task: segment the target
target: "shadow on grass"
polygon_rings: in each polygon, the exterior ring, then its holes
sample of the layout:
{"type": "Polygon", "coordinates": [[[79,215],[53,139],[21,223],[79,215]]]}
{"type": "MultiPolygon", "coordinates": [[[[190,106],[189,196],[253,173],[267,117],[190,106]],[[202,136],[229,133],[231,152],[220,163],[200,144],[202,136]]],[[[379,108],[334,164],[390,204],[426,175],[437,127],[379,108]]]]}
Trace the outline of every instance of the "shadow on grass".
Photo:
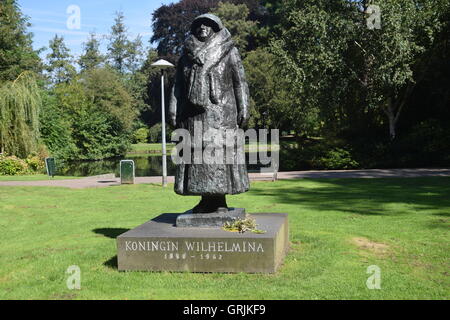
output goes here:
{"type": "Polygon", "coordinates": [[[97,228],[99,229],[94,229],[92,230],[94,233],[103,235],[110,238],[115,239],[120,235],[130,230],[131,229],[121,228],[97,228]]]}
{"type": "Polygon", "coordinates": [[[433,229],[437,229],[441,228],[444,230],[449,230],[450,224],[450,220],[448,219],[436,219],[438,220],[434,220],[429,223],[429,227],[433,229]]]}
{"type": "Polygon", "coordinates": [[[434,214],[435,216],[450,217],[450,212],[444,212],[440,213],[436,213],[434,214]]]}
{"type": "Polygon", "coordinates": [[[272,188],[260,187],[256,184],[251,189],[251,193],[257,197],[262,196],[272,198],[275,203],[296,204],[306,209],[339,211],[361,215],[394,215],[409,214],[411,206],[427,215],[427,210],[437,210],[442,212],[432,214],[446,216],[450,208],[450,178],[422,177],[424,178],[394,178],[372,179],[318,179],[284,180],[280,181],[281,186],[272,188]]]}
{"type": "Polygon", "coordinates": [[[117,270],[118,268],[118,260],[117,255],[115,256],[103,263],[103,265],[109,268],[117,270]]]}
{"type": "MultiPolygon", "coordinates": [[[[103,235],[110,238],[115,239],[120,235],[130,230],[131,229],[121,228],[98,228],[92,230],[94,233],[103,235]]],[[[117,270],[118,268],[118,264],[117,255],[116,255],[103,263],[103,265],[109,268],[117,270]]]]}

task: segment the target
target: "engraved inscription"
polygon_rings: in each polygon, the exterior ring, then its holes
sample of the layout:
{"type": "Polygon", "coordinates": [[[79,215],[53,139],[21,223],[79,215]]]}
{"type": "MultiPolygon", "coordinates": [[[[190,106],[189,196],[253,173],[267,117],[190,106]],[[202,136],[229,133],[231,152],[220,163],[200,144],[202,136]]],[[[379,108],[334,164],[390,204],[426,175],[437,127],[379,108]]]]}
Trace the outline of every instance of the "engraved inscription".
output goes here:
{"type": "Polygon", "coordinates": [[[221,253],[264,253],[264,249],[263,244],[255,241],[235,241],[233,242],[217,241],[139,241],[125,241],[125,251],[141,251],[164,252],[164,259],[169,260],[184,260],[188,258],[194,259],[198,258],[202,260],[222,260],[223,256],[221,253]]]}

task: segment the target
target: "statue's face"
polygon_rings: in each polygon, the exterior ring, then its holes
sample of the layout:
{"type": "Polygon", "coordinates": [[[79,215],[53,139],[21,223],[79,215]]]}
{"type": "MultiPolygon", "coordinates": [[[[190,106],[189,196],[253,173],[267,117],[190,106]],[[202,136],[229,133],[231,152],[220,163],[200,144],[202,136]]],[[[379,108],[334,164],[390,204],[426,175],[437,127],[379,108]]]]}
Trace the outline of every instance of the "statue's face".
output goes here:
{"type": "Polygon", "coordinates": [[[212,27],[209,26],[203,23],[202,23],[195,29],[196,36],[200,41],[204,41],[210,38],[213,33],[213,31],[212,27]]]}

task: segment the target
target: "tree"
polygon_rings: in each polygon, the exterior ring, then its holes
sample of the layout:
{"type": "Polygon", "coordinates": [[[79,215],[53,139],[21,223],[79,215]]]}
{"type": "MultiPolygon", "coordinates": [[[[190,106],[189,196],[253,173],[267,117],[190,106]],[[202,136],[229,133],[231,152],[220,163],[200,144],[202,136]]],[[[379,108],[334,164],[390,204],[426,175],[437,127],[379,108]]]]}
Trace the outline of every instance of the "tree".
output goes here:
{"type": "Polygon", "coordinates": [[[64,42],[64,37],[56,35],[49,43],[49,47],[51,51],[47,56],[46,70],[50,79],[53,84],[56,84],[70,81],[74,77],[76,73],[75,67],[72,64],[73,57],[71,56],[70,51],[66,46],[64,42]]]}
{"type": "Polygon", "coordinates": [[[109,59],[111,64],[118,72],[123,74],[125,71],[125,63],[128,56],[128,38],[127,29],[124,23],[124,16],[123,12],[118,11],[120,12],[116,12],[115,23],[111,29],[111,33],[109,37],[110,42],[108,45],[109,59]]]}
{"type": "Polygon", "coordinates": [[[123,132],[131,130],[133,122],[136,117],[136,111],[133,107],[132,103],[132,99],[128,92],[120,80],[120,77],[113,71],[106,68],[102,68],[89,71],[83,77],[84,90],[91,100],[97,109],[103,113],[107,114],[117,132],[123,132]]]}
{"type": "Polygon", "coordinates": [[[100,41],[96,37],[95,33],[91,33],[87,42],[83,44],[84,52],[79,58],[78,63],[82,70],[87,70],[97,68],[103,64],[105,60],[105,56],[101,54],[99,49],[100,45],[100,41]]]}
{"type": "MultiPolygon", "coordinates": [[[[134,88],[131,92],[136,99],[140,112],[140,121],[150,127],[151,127],[162,120],[161,111],[161,77],[160,70],[150,65],[159,59],[157,52],[153,49],[149,49],[146,59],[139,71],[134,74],[132,79],[134,88]]],[[[171,87],[171,79],[173,77],[175,70],[167,69],[165,78],[167,82],[165,86],[166,94],[166,99],[168,99],[168,95],[171,87]]],[[[140,124],[136,123],[136,129],[139,128],[140,124]]],[[[168,111],[166,107],[166,112],[168,111]]]]}
{"type": "MultiPolygon", "coordinates": [[[[74,117],[63,108],[62,107],[55,92],[58,89],[53,89],[51,90],[41,90],[42,100],[42,106],[39,119],[40,121],[40,133],[41,139],[53,156],[59,159],[70,159],[79,153],[72,136],[72,124],[74,117]]],[[[61,84],[58,86],[63,86],[66,84],[61,84]]]]}
{"type": "MultiPolygon", "coordinates": [[[[168,5],[163,5],[153,12],[152,20],[153,35],[150,42],[157,44],[158,55],[175,63],[179,57],[186,38],[189,36],[191,23],[199,15],[213,11],[216,9],[220,0],[182,0],[168,5]]],[[[236,5],[246,5],[249,10],[249,17],[251,21],[256,21],[260,19],[264,16],[264,8],[259,4],[259,0],[223,0],[222,3],[230,3],[236,5]]],[[[254,49],[254,41],[250,41],[250,48],[254,49]]]]}
{"type": "Polygon", "coordinates": [[[140,69],[132,73],[129,79],[126,83],[128,90],[133,98],[135,109],[137,109],[142,116],[145,113],[151,113],[154,111],[152,106],[159,102],[161,98],[152,96],[152,88],[160,79],[160,74],[158,69],[150,65],[159,59],[156,50],[152,49],[152,48],[148,50],[145,61],[141,65],[140,69]]]}
{"type": "Polygon", "coordinates": [[[285,0],[261,0],[261,4],[264,9],[262,10],[264,13],[260,19],[260,28],[264,29],[265,36],[268,42],[270,36],[276,36],[276,37],[280,36],[280,31],[281,23],[283,19],[283,4],[285,0]]]}
{"type": "Polygon", "coordinates": [[[50,150],[71,159],[85,159],[96,160],[125,154],[129,146],[132,136],[132,126],[137,114],[132,104],[132,98],[124,86],[121,78],[116,71],[106,68],[97,68],[86,71],[70,82],[57,85],[54,90],[57,103],[63,117],[58,120],[59,123],[64,123],[70,127],[70,138],[66,141],[75,147],[59,149],[59,141],[55,140],[49,146],[54,146],[57,150],[50,150]]]}
{"type": "Polygon", "coordinates": [[[13,81],[24,71],[28,71],[39,72],[41,68],[41,62],[37,52],[32,49],[32,34],[28,33],[26,29],[31,25],[28,22],[28,17],[23,16],[18,5],[16,0],[2,0],[0,4],[0,81],[5,80],[13,81]]]}
{"type": "Polygon", "coordinates": [[[276,57],[267,50],[263,48],[259,48],[253,51],[248,52],[246,57],[243,61],[246,73],[246,78],[249,84],[250,93],[252,101],[251,106],[251,115],[249,127],[262,128],[292,129],[292,119],[289,117],[293,114],[290,109],[291,103],[291,99],[289,93],[289,83],[280,74],[276,65],[276,57]]]}
{"type": "MultiPolygon", "coordinates": [[[[370,30],[366,25],[365,18],[359,29],[359,37],[353,42],[359,47],[362,64],[359,79],[362,87],[367,93],[367,103],[373,108],[380,108],[386,116],[389,124],[389,135],[391,139],[395,139],[397,135],[396,129],[399,119],[412,92],[417,83],[421,81],[428,71],[430,57],[428,53],[432,53],[434,47],[439,45],[439,35],[445,24],[443,16],[448,11],[450,6],[447,1],[437,0],[416,1],[400,0],[384,0],[379,3],[381,14],[381,29],[370,30]]],[[[360,7],[367,14],[369,1],[360,1],[360,7]]]]}
{"type": "Polygon", "coordinates": [[[235,4],[224,2],[219,2],[217,8],[211,12],[218,16],[221,20],[225,27],[229,30],[236,45],[240,50],[241,55],[244,56],[248,45],[248,39],[252,34],[256,32],[257,22],[249,20],[248,21],[249,11],[248,7],[244,4],[235,5],[235,4]]]}
{"type": "Polygon", "coordinates": [[[116,12],[115,23],[111,29],[111,34],[109,35],[108,54],[108,59],[111,66],[121,74],[132,73],[139,69],[142,63],[144,54],[142,40],[141,36],[139,34],[134,40],[130,40],[129,37],[128,30],[124,22],[125,18],[123,12],[116,12]]]}
{"type": "Polygon", "coordinates": [[[24,158],[32,152],[36,151],[39,140],[39,113],[41,105],[40,90],[37,84],[36,76],[41,68],[41,62],[37,52],[32,50],[32,34],[27,32],[28,18],[23,16],[16,0],[5,0],[0,2],[0,123],[0,153],[4,152],[24,158]]]}
{"type": "Polygon", "coordinates": [[[144,56],[145,56],[143,49],[142,37],[139,35],[134,39],[136,40],[130,41],[128,43],[128,58],[125,65],[126,65],[127,70],[132,74],[133,74],[138,71],[141,67],[144,60],[144,56]]]}
{"type": "Polygon", "coordinates": [[[279,56],[281,65],[286,75],[292,82],[293,88],[304,104],[320,109],[321,117],[327,126],[345,125],[352,126],[367,126],[368,122],[353,121],[358,114],[362,120],[370,117],[379,124],[383,122],[378,116],[385,114],[391,139],[396,138],[396,126],[415,85],[427,71],[428,59],[426,53],[436,45],[437,36],[443,26],[443,13],[448,12],[448,3],[440,0],[425,0],[417,3],[409,0],[389,0],[379,1],[378,5],[381,10],[381,29],[368,28],[367,23],[369,1],[337,1],[286,0],[280,14],[285,18],[281,20],[280,37],[271,42],[272,51],[279,56]]]}
{"type": "Polygon", "coordinates": [[[190,26],[195,17],[208,12],[217,6],[218,0],[181,0],[180,2],[167,5],[163,5],[155,11],[152,16],[152,21],[153,35],[150,41],[153,43],[157,43],[157,49],[159,56],[167,58],[173,62],[176,62],[177,58],[181,55],[182,48],[186,39],[190,33],[190,26]]]}
{"type": "Polygon", "coordinates": [[[34,74],[28,71],[24,71],[16,80],[3,82],[0,86],[0,153],[15,155],[19,157],[25,158],[32,152],[36,151],[39,138],[39,115],[41,104],[40,90],[37,84],[34,74]]]}
{"type": "Polygon", "coordinates": [[[293,99],[289,114],[293,117],[293,125],[297,131],[297,135],[311,135],[322,127],[318,116],[338,107],[344,90],[342,86],[335,84],[336,76],[342,76],[345,81],[347,78],[342,71],[344,65],[341,59],[346,47],[349,36],[353,29],[352,24],[347,17],[351,17],[351,8],[346,1],[308,0],[303,1],[287,0],[281,15],[285,16],[280,27],[281,35],[271,41],[271,50],[278,58],[279,69],[281,73],[290,83],[290,94],[293,99]]]}

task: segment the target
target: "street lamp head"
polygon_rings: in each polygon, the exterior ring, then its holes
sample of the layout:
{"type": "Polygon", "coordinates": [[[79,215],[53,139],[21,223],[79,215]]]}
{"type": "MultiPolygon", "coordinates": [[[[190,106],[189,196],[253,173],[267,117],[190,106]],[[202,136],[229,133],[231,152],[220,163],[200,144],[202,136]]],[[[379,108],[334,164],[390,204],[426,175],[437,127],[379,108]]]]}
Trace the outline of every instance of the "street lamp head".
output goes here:
{"type": "Polygon", "coordinates": [[[166,60],[161,59],[155,62],[156,63],[151,64],[152,67],[156,67],[156,68],[164,70],[165,69],[174,67],[174,65],[166,60]]]}

